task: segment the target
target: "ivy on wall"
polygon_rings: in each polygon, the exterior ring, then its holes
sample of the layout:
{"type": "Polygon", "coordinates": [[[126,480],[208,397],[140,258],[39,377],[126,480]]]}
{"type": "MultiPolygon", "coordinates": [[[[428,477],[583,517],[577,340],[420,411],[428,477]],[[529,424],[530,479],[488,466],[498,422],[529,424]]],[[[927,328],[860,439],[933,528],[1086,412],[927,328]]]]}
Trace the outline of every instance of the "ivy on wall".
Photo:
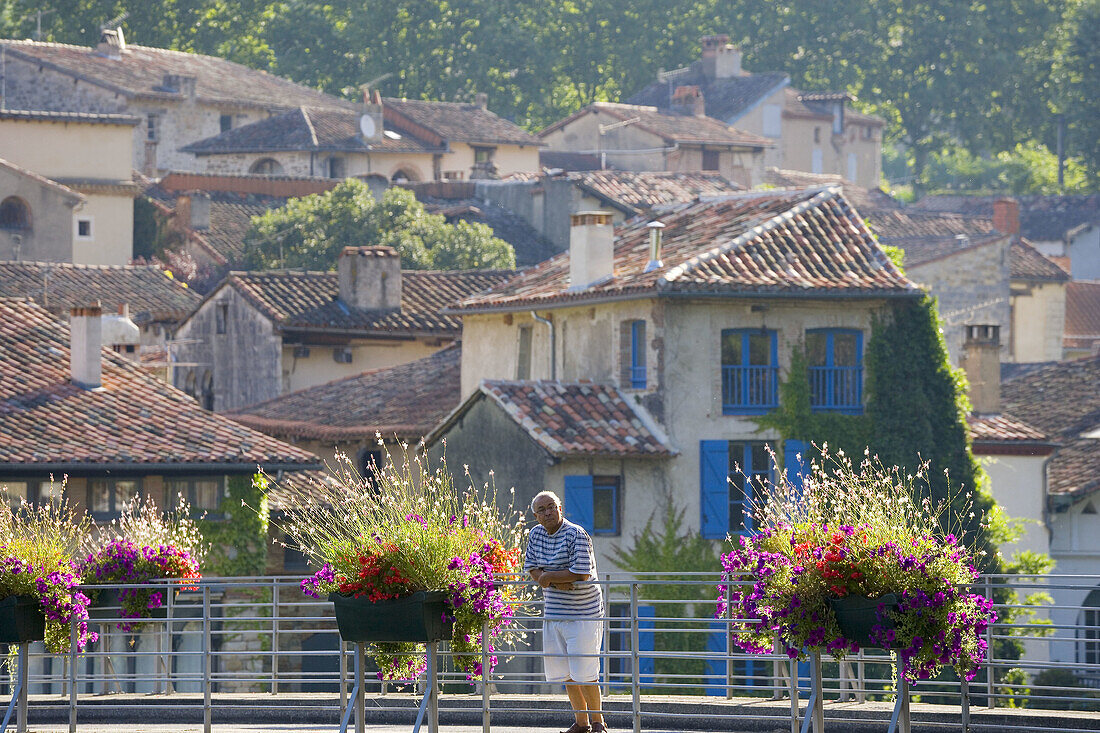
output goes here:
{"type": "Polygon", "coordinates": [[[984,572],[999,568],[995,542],[1001,534],[1003,521],[988,490],[985,475],[971,452],[966,422],[969,407],[964,374],[951,367],[933,298],[927,297],[894,303],[874,322],[864,359],[866,371],[866,410],[863,416],[811,411],[807,362],[803,347],[794,349],[788,379],[780,387],[780,408],[756,420],[761,427],[774,429],[784,438],[793,438],[818,446],[827,444],[831,453],[841,450],[858,461],[866,448],[887,466],[895,465],[912,474],[924,460],[929,464],[927,482],[921,487],[932,502],[951,501],[947,530],[962,534],[985,554],[984,572]]]}
{"type": "Polygon", "coordinates": [[[265,573],[267,559],[268,509],[267,489],[269,484],[263,474],[230,476],[227,480],[227,493],[219,508],[222,519],[204,519],[199,522],[204,538],[213,545],[204,569],[204,574],[219,576],[259,576],[265,573]]]}

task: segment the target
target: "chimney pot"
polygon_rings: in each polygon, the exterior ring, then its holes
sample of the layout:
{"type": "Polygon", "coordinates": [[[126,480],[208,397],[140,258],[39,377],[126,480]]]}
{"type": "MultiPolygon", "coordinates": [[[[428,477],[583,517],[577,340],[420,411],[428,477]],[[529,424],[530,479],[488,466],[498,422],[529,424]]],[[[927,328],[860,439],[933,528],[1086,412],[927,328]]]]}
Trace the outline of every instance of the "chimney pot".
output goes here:
{"type": "Polygon", "coordinates": [[[647,273],[663,267],[663,263],[661,259],[662,232],[665,225],[659,221],[653,221],[646,225],[649,230],[650,240],[650,257],[643,271],[647,273]]]}
{"type": "Polygon", "coordinates": [[[401,306],[402,283],[400,255],[391,247],[381,246],[347,247],[339,254],[337,269],[339,296],[342,301],[355,308],[365,310],[399,310],[401,306]]]}
{"type": "Polygon", "coordinates": [[[475,95],[475,104],[478,108],[483,110],[487,110],[488,101],[488,97],[487,93],[480,92],[475,95]]]}
{"type": "Polygon", "coordinates": [[[993,201],[993,225],[996,230],[1004,234],[1015,235],[1020,234],[1019,211],[1019,204],[1015,199],[1003,198],[993,201]]]}
{"type": "Polygon", "coordinates": [[[101,387],[102,377],[101,348],[102,344],[102,309],[98,303],[94,305],[72,308],[70,312],[70,357],[71,379],[74,384],[86,389],[95,389],[101,387]]]}
{"type": "Polygon", "coordinates": [[[701,59],[704,74],[709,81],[741,76],[743,72],[741,51],[729,43],[730,37],[724,33],[718,35],[706,36],[701,39],[702,51],[701,59]]]}
{"type": "Polygon", "coordinates": [[[614,230],[611,213],[604,211],[580,211],[571,215],[570,249],[569,254],[570,278],[570,291],[582,290],[613,277],[614,271],[614,230]]]}
{"type": "Polygon", "coordinates": [[[970,396],[973,412],[977,414],[999,414],[1001,409],[1000,398],[1000,352],[999,325],[989,324],[970,324],[965,327],[965,338],[962,365],[970,384],[970,396]]]}

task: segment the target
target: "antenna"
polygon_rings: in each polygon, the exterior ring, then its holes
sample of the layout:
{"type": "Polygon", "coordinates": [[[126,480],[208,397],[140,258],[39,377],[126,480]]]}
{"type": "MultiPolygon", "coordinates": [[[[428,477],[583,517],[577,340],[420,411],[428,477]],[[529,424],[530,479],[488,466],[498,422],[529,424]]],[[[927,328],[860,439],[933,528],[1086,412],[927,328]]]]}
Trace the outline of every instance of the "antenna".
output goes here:
{"type": "Polygon", "coordinates": [[[110,29],[116,29],[121,25],[123,21],[127,19],[129,15],[128,11],[122,11],[120,14],[100,25],[99,29],[101,33],[105,30],[110,29]]]}

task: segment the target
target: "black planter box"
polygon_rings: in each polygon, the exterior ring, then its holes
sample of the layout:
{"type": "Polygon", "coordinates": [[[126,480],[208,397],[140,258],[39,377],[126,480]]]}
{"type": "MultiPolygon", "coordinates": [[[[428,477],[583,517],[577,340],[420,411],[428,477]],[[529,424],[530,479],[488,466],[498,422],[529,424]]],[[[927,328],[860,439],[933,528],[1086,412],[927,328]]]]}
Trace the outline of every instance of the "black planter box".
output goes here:
{"type": "Polygon", "coordinates": [[[17,643],[43,640],[45,631],[45,618],[38,599],[32,596],[8,596],[0,600],[0,643],[17,643]]]}
{"type": "Polygon", "coordinates": [[[897,594],[888,593],[876,598],[870,598],[862,596],[849,596],[837,599],[829,598],[828,602],[844,637],[862,647],[891,648],[870,640],[869,635],[873,627],[877,624],[884,630],[895,629],[895,621],[885,612],[897,610],[900,599],[897,594]],[[877,609],[880,604],[884,604],[884,613],[880,620],[877,614],[877,609]]]}
{"type": "Polygon", "coordinates": [[[440,591],[422,591],[398,598],[375,602],[371,601],[364,596],[358,598],[335,593],[328,595],[333,603],[338,627],[342,640],[350,642],[426,642],[451,639],[453,635],[453,621],[443,622],[443,614],[451,612],[446,602],[447,593],[440,591]]]}

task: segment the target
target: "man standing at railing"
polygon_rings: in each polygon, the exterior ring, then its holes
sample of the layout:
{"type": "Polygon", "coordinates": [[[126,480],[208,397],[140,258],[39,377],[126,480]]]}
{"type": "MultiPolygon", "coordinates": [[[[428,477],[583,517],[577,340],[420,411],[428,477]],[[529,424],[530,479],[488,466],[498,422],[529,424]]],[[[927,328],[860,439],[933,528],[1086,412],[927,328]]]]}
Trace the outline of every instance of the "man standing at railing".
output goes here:
{"type": "Polygon", "coordinates": [[[561,500],[553,492],[543,491],[533,498],[531,508],[539,525],[533,528],[529,536],[524,567],[543,590],[544,602],[543,650],[545,675],[548,682],[564,683],[575,717],[575,722],[565,733],[598,733],[607,731],[602,714],[600,691],[597,684],[603,635],[603,600],[599,585],[591,539],[584,529],[563,517],[561,500]]]}

